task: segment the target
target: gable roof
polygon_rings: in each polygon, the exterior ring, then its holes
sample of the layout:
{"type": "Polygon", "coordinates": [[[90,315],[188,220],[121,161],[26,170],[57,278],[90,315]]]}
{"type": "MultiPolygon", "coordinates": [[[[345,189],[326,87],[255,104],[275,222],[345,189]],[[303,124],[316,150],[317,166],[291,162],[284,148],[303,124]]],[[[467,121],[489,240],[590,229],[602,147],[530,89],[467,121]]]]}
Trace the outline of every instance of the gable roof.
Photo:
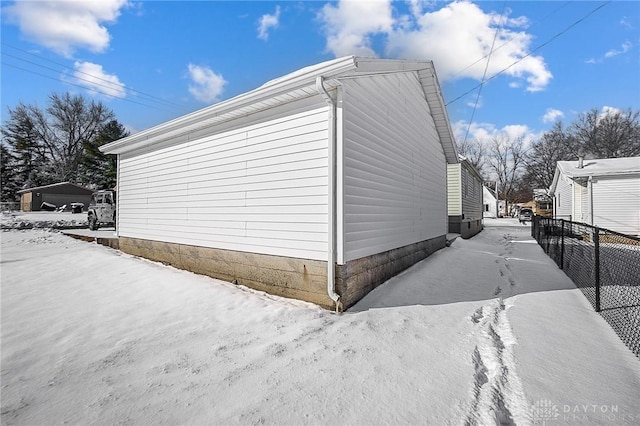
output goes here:
{"type": "Polygon", "coordinates": [[[497,196],[495,192],[496,191],[492,189],[483,184],[483,191],[485,191],[491,196],[495,199],[497,200],[497,196]]]}
{"type": "Polygon", "coordinates": [[[578,161],[558,161],[556,167],[552,184],[550,188],[551,195],[553,195],[557,186],[558,180],[561,174],[573,179],[597,176],[617,176],[633,174],[640,174],[640,157],[625,157],[621,158],[597,159],[588,160],[584,160],[582,168],[578,167],[578,161]]]}
{"type": "Polygon", "coordinates": [[[458,162],[456,146],[442,94],[432,61],[392,60],[346,56],[304,68],[279,78],[274,79],[253,90],[186,115],[180,117],[100,147],[101,152],[109,154],[120,154],[149,146],[172,139],[177,143],[188,140],[189,133],[207,127],[213,127],[244,116],[266,110],[291,101],[317,95],[316,80],[320,76],[325,82],[326,89],[330,90],[338,86],[340,78],[351,77],[363,77],[370,75],[403,72],[416,72],[428,104],[448,163],[452,164],[458,162]]]}
{"type": "Polygon", "coordinates": [[[58,187],[68,186],[76,188],[87,192],[88,193],[93,193],[93,190],[72,183],[67,181],[68,182],[63,182],[47,185],[29,188],[18,191],[15,193],[20,194],[47,189],[52,189],[58,187]]]}
{"type": "Polygon", "coordinates": [[[464,156],[460,154],[458,154],[458,158],[461,165],[467,169],[472,174],[482,183],[484,183],[484,179],[477,170],[471,162],[464,156]]]}

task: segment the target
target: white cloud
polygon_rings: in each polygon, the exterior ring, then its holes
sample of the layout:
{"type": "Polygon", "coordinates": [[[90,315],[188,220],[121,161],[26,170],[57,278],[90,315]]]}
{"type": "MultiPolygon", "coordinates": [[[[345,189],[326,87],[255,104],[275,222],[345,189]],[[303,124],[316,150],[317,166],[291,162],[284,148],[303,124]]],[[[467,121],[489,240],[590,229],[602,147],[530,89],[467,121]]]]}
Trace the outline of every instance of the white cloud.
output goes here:
{"type": "Polygon", "coordinates": [[[472,123],[470,127],[467,121],[461,120],[452,124],[452,129],[456,140],[461,142],[467,133],[467,128],[469,132],[467,138],[476,140],[488,147],[494,137],[506,136],[513,140],[522,138],[526,146],[529,146],[532,142],[540,137],[542,133],[537,133],[525,125],[519,124],[509,125],[499,128],[490,123],[472,123]]]}
{"type": "Polygon", "coordinates": [[[621,112],[623,111],[618,108],[607,106],[602,107],[602,112],[600,117],[602,118],[606,116],[612,116],[623,113],[621,112]]]}
{"type": "Polygon", "coordinates": [[[612,49],[605,53],[604,57],[606,58],[610,58],[628,52],[633,46],[632,42],[627,41],[622,44],[621,49],[622,50],[612,49]]]}
{"type": "Polygon", "coordinates": [[[327,49],[337,57],[352,54],[371,56],[379,56],[372,46],[372,38],[379,35],[386,41],[384,56],[393,58],[433,60],[439,76],[442,81],[463,78],[482,79],[487,62],[485,57],[490,51],[496,32],[496,28],[500,28],[489,63],[487,78],[501,72],[526,84],[526,91],[542,91],[550,82],[552,75],[542,57],[529,54],[532,36],[524,31],[530,22],[525,16],[509,17],[509,10],[502,16],[494,12],[485,13],[476,5],[467,1],[459,1],[447,4],[432,12],[424,12],[426,3],[418,0],[409,0],[410,15],[394,17],[390,0],[368,2],[341,0],[337,6],[325,5],[319,17],[324,22],[327,41],[327,49]]]}
{"type": "Polygon", "coordinates": [[[77,79],[77,84],[88,88],[89,92],[93,94],[99,93],[114,98],[124,98],[126,94],[125,84],[121,83],[116,75],[106,73],[101,65],[89,62],[75,62],[73,76],[77,79]]]}
{"type": "Polygon", "coordinates": [[[23,35],[31,40],[52,50],[66,57],[71,57],[76,49],[84,48],[96,53],[103,52],[109,45],[111,36],[103,23],[114,23],[120,14],[121,9],[129,4],[127,0],[76,1],[59,0],[47,1],[18,1],[6,8],[8,18],[18,24],[23,35]]]}
{"type": "Polygon", "coordinates": [[[549,107],[541,120],[545,123],[554,122],[558,119],[563,117],[564,113],[561,111],[556,109],[550,108],[549,107]]]}
{"type": "Polygon", "coordinates": [[[588,64],[595,64],[604,63],[605,59],[609,59],[619,55],[627,53],[629,51],[633,48],[633,42],[625,41],[621,46],[620,50],[616,49],[612,49],[606,52],[602,57],[598,58],[591,58],[584,62],[588,64]]]}
{"type": "Polygon", "coordinates": [[[620,21],[620,25],[625,28],[628,29],[634,29],[634,27],[633,25],[627,17],[625,15],[620,21]]]}
{"type": "Polygon", "coordinates": [[[391,34],[387,49],[389,56],[403,58],[423,58],[433,60],[439,76],[444,80],[459,78],[470,78],[481,80],[487,66],[487,58],[481,59],[489,54],[496,34],[496,27],[500,26],[490,58],[486,77],[488,78],[504,70],[505,74],[527,82],[526,91],[538,91],[544,89],[552,77],[542,57],[532,55],[528,56],[532,37],[521,29],[529,23],[525,17],[509,18],[492,12],[486,13],[473,3],[464,1],[451,3],[436,11],[425,13],[416,20],[415,27],[409,30],[399,29],[391,34]]]}
{"type": "Polygon", "coordinates": [[[227,82],[222,75],[216,73],[208,67],[196,65],[190,63],[188,66],[189,77],[193,83],[189,85],[189,92],[198,100],[207,103],[215,102],[219,99],[227,82]]]}
{"type": "Polygon", "coordinates": [[[272,28],[276,28],[279,26],[280,8],[279,6],[276,6],[275,14],[271,15],[272,14],[266,14],[261,17],[259,22],[258,35],[259,39],[267,40],[269,35],[268,31],[272,28]]]}
{"type": "Polygon", "coordinates": [[[324,22],[327,39],[327,49],[337,57],[349,55],[378,56],[371,46],[371,36],[378,34],[391,32],[393,23],[391,4],[390,0],[355,1],[341,0],[336,7],[331,4],[325,5],[319,15],[320,19],[324,22]]]}

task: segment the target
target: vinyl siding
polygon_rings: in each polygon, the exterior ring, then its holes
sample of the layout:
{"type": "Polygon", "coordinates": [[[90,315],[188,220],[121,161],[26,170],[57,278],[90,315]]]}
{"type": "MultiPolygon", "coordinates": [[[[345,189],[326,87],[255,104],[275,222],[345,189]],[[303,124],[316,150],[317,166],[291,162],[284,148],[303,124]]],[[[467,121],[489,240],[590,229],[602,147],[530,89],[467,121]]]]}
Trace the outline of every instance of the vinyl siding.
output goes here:
{"type": "Polygon", "coordinates": [[[594,178],[593,185],[593,199],[594,225],[623,233],[634,235],[640,235],[640,176],[633,176],[610,178],[603,178],[605,177],[594,178]]]}
{"type": "Polygon", "coordinates": [[[416,74],[407,72],[356,79],[342,80],[344,92],[343,99],[343,194],[344,246],[343,261],[349,261],[446,234],[447,228],[446,160],[423,92],[416,74]]]}
{"type": "Polygon", "coordinates": [[[283,116],[274,110],[272,116],[278,117],[231,130],[175,145],[133,154],[121,154],[119,174],[119,236],[265,254],[324,260],[327,252],[327,187],[328,109],[319,97],[313,107],[283,116]]]}
{"type": "Polygon", "coordinates": [[[463,166],[461,168],[461,177],[463,182],[462,189],[462,211],[465,220],[476,220],[482,218],[483,203],[482,200],[482,183],[469,171],[463,166]]]}
{"type": "Polygon", "coordinates": [[[461,172],[461,164],[447,164],[447,183],[448,205],[448,216],[457,216],[462,215],[462,195],[461,172]]]}
{"type": "Polygon", "coordinates": [[[560,175],[558,181],[556,191],[554,195],[555,199],[555,217],[559,219],[571,220],[573,218],[572,205],[573,198],[571,185],[568,183],[568,179],[562,175],[560,175]]]}
{"type": "Polygon", "coordinates": [[[575,221],[583,223],[590,223],[589,212],[589,206],[588,202],[589,196],[587,183],[582,181],[574,180],[574,191],[575,196],[574,199],[575,203],[574,205],[575,209],[574,220],[575,221]]]}

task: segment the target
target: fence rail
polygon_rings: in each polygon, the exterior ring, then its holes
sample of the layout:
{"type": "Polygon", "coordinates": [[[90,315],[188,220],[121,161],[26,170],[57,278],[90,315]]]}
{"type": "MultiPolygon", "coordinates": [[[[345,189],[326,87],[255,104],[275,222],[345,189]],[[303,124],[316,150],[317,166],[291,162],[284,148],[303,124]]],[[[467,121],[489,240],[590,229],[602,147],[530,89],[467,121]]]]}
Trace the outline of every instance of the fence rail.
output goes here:
{"type": "Polygon", "coordinates": [[[640,238],[585,224],[558,219],[535,217],[532,226],[532,235],[543,249],[578,287],[596,310],[611,326],[625,344],[640,358],[640,238]]]}

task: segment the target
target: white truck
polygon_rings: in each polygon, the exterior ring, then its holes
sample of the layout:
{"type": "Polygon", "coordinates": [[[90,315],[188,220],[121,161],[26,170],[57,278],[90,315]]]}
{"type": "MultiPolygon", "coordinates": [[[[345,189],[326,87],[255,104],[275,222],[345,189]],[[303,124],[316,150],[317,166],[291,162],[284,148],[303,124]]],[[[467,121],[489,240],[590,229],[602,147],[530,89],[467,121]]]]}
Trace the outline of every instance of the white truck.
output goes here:
{"type": "Polygon", "coordinates": [[[88,209],[87,217],[90,230],[96,230],[101,226],[116,226],[116,192],[112,190],[101,190],[93,193],[91,199],[88,209]]]}

